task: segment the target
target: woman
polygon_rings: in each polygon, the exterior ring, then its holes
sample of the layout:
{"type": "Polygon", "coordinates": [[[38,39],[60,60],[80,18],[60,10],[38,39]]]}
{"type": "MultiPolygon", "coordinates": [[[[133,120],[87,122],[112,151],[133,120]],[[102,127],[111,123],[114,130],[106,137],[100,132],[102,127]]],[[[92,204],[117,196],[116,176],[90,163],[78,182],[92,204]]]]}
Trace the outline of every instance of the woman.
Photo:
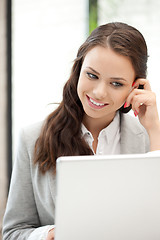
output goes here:
{"type": "Polygon", "coordinates": [[[110,23],[96,28],[82,45],[79,50],[73,66],[70,77],[64,87],[63,94],[63,99],[58,108],[52,113],[51,113],[43,124],[40,123],[25,129],[22,131],[16,160],[14,166],[6,211],[4,218],[3,239],[26,239],[30,240],[35,239],[54,239],[55,188],[56,172],[56,159],[60,156],[73,155],[143,153],[156,150],[160,150],[160,124],[157,110],[155,94],[151,90],[148,80],[146,80],[147,62],[147,47],[144,39],[140,32],[134,28],[126,24],[120,23],[110,23]],[[139,119],[134,118],[126,114],[131,108],[139,119]]]}

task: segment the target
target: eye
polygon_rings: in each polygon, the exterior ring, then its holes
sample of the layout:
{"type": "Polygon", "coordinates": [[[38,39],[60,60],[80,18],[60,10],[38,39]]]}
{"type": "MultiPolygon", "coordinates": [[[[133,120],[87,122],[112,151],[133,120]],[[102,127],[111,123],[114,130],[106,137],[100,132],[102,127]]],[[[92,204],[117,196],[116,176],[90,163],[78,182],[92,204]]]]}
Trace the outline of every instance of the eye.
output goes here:
{"type": "Polygon", "coordinates": [[[87,76],[91,79],[98,79],[98,77],[96,75],[89,72],[87,72],[87,76]]]}
{"type": "Polygon", "coordinates": [[[124,85],[122,83],[118,82],[111,82],[111,84],[115,87],[122,87],[124,85]]]}

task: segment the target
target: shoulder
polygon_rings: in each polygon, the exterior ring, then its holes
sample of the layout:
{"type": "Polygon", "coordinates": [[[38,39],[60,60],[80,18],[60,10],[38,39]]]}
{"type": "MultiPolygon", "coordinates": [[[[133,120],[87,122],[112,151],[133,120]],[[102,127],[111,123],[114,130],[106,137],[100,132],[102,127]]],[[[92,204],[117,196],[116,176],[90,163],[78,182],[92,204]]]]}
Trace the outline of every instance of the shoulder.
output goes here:
{"type": "Polygon", "coordinates": [[[44,122],[42,121],[40,122],[38,122],[28,126],[23,127],[20,131],[18,145],[18,149],[25,150],[25,149],[29,152],[33,152],[34,147],[37,140],[39,136],[44,122]]]}
{"type": "Polygon", "coordinates": [[[39,137],[41,130],[42,127],[44,122],[42,121],[35,123],[31,125],[23,127],[21,130],[21,134],[23,134],[25,136],[26,140],[34,141],[39,137]]]}

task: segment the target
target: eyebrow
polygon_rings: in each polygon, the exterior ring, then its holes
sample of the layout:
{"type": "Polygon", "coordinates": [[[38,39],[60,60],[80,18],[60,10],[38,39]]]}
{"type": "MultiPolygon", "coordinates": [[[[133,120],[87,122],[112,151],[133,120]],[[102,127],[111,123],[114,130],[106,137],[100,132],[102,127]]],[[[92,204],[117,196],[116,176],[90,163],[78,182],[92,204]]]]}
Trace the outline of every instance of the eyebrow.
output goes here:
{"type": "Polygon", "coordinates": [[[88,68],[94,72],[95,74],[100,75],[100,73],[96,71],[96,70],[91,67],[86,67],[88,68]]]}
{"type": "Polygon", "coordinates": [[[109,79],[116,80],[118,81],[119,80],[127,81],[127,80],[121,77],[112,77],[109,79]]]}
{"type": "MultiPolygon", "coordinates": [[[[121,77],[112,77],[109,79],[117,81],[120,80],[127,81],[127,80],[121,77]]],[[[100,75],[100,73],[96,71],[96,70],[91,67],[86,67],[88,68],[94,72],[95,74],[100,75]]]]}

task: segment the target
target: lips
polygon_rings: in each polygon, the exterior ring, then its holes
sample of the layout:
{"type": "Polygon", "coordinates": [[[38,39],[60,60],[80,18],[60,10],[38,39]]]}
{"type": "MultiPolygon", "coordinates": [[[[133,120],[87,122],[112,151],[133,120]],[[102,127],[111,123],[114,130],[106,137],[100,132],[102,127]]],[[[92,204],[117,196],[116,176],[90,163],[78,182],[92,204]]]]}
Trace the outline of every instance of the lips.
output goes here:
{"type": "Polygon", "coordinates": [[[92,98],[87,95],[87,99],[89,104],[91,107],[96,109],[100,109],[106,106],[107,105],[109,104],[105,103],[104,103],[96,101],[92,98]]]}

